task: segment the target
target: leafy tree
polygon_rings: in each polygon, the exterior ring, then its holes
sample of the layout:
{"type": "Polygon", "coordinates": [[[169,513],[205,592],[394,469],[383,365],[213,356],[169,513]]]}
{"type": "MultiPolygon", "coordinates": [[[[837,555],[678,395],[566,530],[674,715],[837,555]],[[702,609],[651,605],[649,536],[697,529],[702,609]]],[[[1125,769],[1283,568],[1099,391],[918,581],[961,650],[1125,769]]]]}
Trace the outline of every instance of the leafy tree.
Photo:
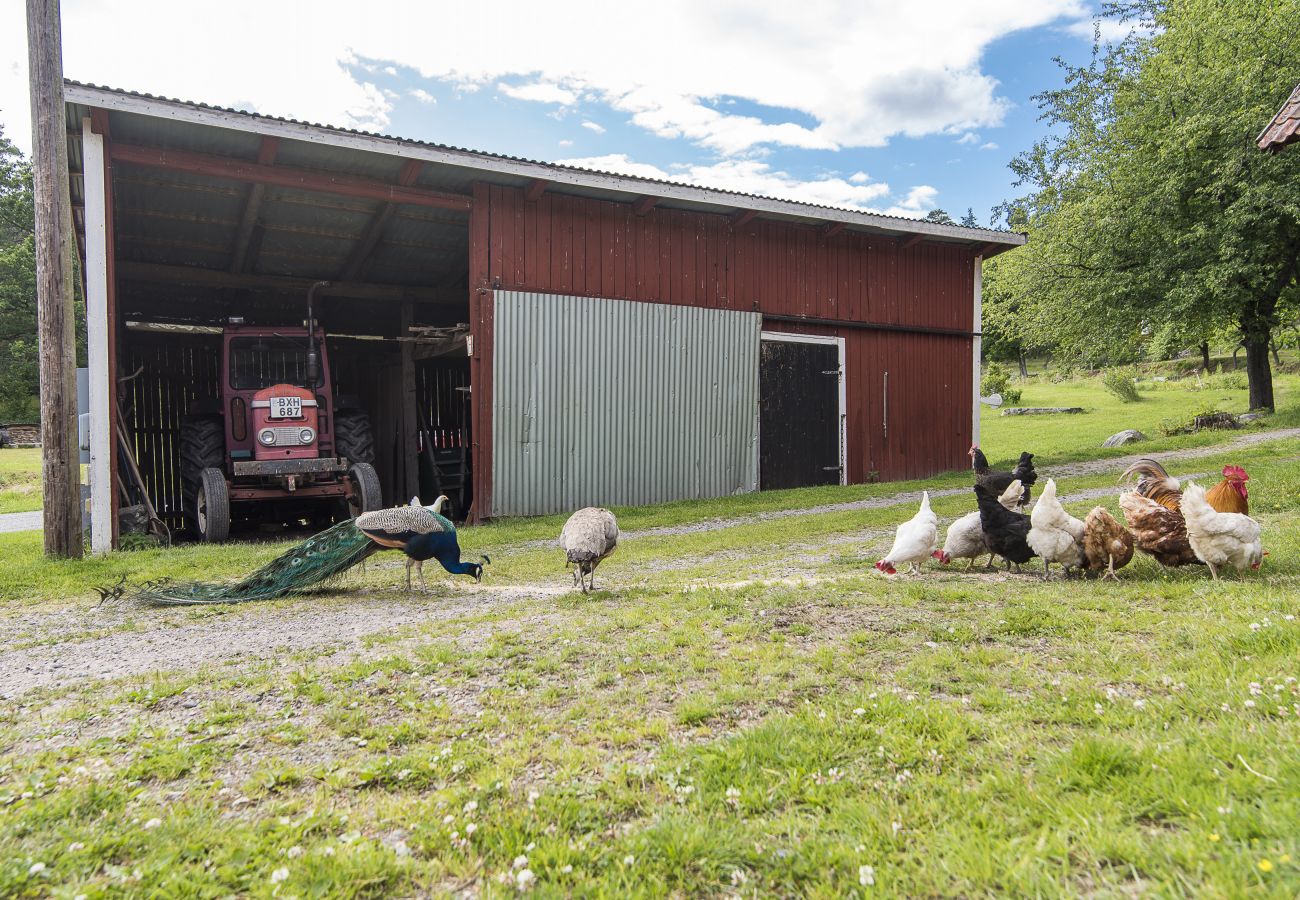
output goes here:
{"type": "Polygon", "coordinates": [[[968,207],[968,209],[960,222],[961,225],[967,227],[979,227],[979,224],[972,207],[968,207]]]}
{"type": "MultiPolygon", "coordinates": [[[[0,420],[33,421],[39,419],[39,359],[37,333],[37,299],[35,267],[33,175],[30,164],[0,129],[0,420]]],[[[85,313],[79,278],[74,278],[74,323],[78,365],[85,365],[85,313]]]]}
{"type": "Polygon", "coordinates": [[[926,221],[941,224],[957,224],[945,210],[938,208],[929,211],[922,219],[926,221]]]}
{"type": "Polygon", "coordinates": [[[1249,4],[1204,0],[1126,0],[1106,5],[1106,14],[1136,26],[1127,39],[1115,45],[1096,47],[1088,66],[1065,66],[1065,86],[1036,97],[1052,132],[1011,163],[1020,184],[1031,187],[1029,196],[1001,207],[1009,225],[1027,227],[1031,243],[999,263],[996,280],[1023,305],[1020,333],[1081,361],[1120,362],[1134,358],[1149,334],[1196,345],[1229,326],[1245,341],[1251,408],[1274,408],[1269,343],[1272,330],[1295,315],[1300,245],[1300,153],[1264,154],[1253,140],[1294,86],[1300,49],[1300,0],[1261,0],[1249,4]]]}
{"type": "Polygon", "coordinates": [[[38,359],[36,333],[36,299],[32,178],[30,166],[0,128],[0,420],[38,418],[38,359]]]}

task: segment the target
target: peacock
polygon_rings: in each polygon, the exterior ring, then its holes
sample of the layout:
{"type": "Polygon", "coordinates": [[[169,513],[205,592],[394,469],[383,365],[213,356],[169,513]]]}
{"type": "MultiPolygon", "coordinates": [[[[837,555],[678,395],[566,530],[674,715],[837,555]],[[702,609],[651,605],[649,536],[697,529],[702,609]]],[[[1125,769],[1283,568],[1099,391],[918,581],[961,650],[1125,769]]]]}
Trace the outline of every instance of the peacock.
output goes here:
{"type": "Polygon", "coordinates": [[[599,564],[616,550],[619,536],[619,529],[613,513],[603,508],[586,507],[577,511],[565,522],[559,540],[559,546],[565,551],[567,564],[573,566],[574,585],[580,585],[584,593],[594,588],[594,571],[599,564]]]}
{"type": "MultiPolygon", "coordinates": [[[[449,573],[470,575],[481,581],[483,565],[461,561],[455,526],[439,513],[446,496],[440,496],[432,506],[423,507],[415,497],[410,506],[375,511],[339,523],[297,545],[238,582],[228,583],[162,581],[145,584],[133,598],[152,605],[191,605],[256,601],[282,597],[328,583],[384,548],[402,549],[408,557],[406,587],[410,589],[410,566],[435,557],[449,573]]],[[[418,569],[421,589],[425,588],[422,569],[418,569]]]]}

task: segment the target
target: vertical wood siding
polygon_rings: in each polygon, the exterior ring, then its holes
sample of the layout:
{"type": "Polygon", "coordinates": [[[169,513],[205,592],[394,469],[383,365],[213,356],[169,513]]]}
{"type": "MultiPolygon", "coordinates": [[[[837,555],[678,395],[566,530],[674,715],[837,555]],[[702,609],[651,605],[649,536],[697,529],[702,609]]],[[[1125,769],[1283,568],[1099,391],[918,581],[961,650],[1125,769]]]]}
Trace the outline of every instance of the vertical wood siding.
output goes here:
{"type": "MultiPolygon", "coordinates": [[[[545,193],[536,201],[527,201],[521,189],[477,184],[471,218],[470,301],[475,340],[473,371],[476,446],[475,469],[481,488],[490,492],[491,430],[492,291],[498,289],[646,301],[692,306],[969,332],[972,328],[973,247],[927,240],[903,251],[897,239],[846,231],[828,238],[819,227],[756,219],[736,230],[727,216],[657,208],[637,217],[630,204],[545,193]]],[[[972,338],[806,325],[766,319],[766,330],[839,335],[846,339],[849,482],[914,478],[965,466],[971,440],[972,338]],[[883,396],[885,371],[889,371],[889,429],[886,437],[883,396]]]]}

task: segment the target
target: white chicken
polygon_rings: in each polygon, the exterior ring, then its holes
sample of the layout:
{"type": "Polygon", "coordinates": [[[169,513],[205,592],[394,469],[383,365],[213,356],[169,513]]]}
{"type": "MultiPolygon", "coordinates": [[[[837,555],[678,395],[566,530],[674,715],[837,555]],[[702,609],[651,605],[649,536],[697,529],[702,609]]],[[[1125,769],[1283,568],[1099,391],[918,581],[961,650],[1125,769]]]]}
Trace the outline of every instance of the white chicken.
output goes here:
{"type": "MultiPolygon", "coordinates": [[[[948,565],[954,559],[969,559],[965,571],[969,570],[977,558],[988,553],[992,562],[993,555],[988,546],[982,529],[979,511],[975,510],[956,520],[948,527],[943,548],[931,554],[943,565],[948,565]]],[[[1019,479],[1013,481],[999,498],[999,503],[1010,511],[1019,511],[1024,489],[1019,479]]]]}
{"type": "Polygon", "coordinates": [[[1068,576],[1071,568],[1080,568],[1085,560],[1083,541],[1085,530],[1084,522],[1068,514],[1059,502],[1056,485],[1053,479],[1048,479],[1030,515],[1031,528],[1027,536],[1027,542],[1032,550],[1042,558],[1044,563],[1043,580],[1050,579],[1050,565],[1054,562],[1063,566],[1068,576]]]}
{"type": "Polygon", "coordinates": [[[919,563],[934,553],[937,541],[937,516],[932,512],[928,492],[923,492],[920,508],[914,517],[897,528],[895,542],[888,554],[875,564],[875,568],[885,574],[897,574],[896,566],[910,563],[913,573],[919,573],[919,563]]]}
{"type": "Polygon", "coordinates": [[[1260,523],[1245,514],[1218,512],[1207,502],[1204,489],[1192,482],[1183,490],[1181,506],[1189,542],[1195,555],[1210,568],[1213,577],[1218,580],[1217,567],[1227,564],[1241,571],[1247,568],[1258,569],[1265,553],[1262,549],[1260,523]]]}

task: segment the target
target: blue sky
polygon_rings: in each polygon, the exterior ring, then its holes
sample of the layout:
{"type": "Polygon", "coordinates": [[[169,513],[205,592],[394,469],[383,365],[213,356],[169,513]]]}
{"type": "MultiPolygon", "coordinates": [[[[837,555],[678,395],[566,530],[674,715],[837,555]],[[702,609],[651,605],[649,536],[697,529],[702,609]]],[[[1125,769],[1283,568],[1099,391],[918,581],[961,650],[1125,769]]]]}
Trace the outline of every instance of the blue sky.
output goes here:
{"type": "MultiPolygon", "coordinates": [[[[1005,0],[912,2],[805,0],[799,4],[720,0],[703,5],[681,0],[613,7],[595,0],[497,0],[472,7],[440,3],[230,0],[219,9],[153,0],[64,0],[65,72],[78,80],[543,160],[562,161],[731,189],[914,216],[940,206],[958,219],[969,208],[987,225],[992,207],[1014,193],[1007,162],[1044,133],[1032,95],[1061,83],[1054,55],[1079,64],[1090,54],[1095,6],[1088,0],[1005,0]]],[[[23,5],[14,3],[0,13],[0,124],[21,147],[28,147],[23,5]]]]}

